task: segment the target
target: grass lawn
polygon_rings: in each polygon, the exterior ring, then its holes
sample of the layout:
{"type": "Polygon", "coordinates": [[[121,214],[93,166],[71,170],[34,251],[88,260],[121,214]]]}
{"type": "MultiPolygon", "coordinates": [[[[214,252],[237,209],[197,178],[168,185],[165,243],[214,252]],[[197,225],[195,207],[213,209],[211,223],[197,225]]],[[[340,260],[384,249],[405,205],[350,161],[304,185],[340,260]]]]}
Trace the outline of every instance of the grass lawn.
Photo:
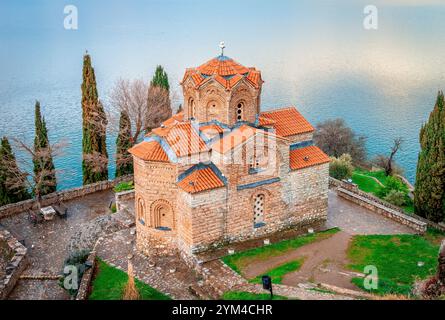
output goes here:
{"type": "MultiPolygon", "coordinates": [[[[372,265],[377,267],[379,280],[378,289],[371,291],[378,294],[399,294],[408,295],[411,291],[413,283],[417,279],[424,279],[430,276],[436,272],[440,239],[445,237],[442,233],[429,230],[426,236],[410,235],[365,235],[354,236],[348,251],[348,256],[351,262],[349,268],[355,271],[363,272],[365,266],[372,265]],[[419,261],[424,262],[423,266],[418,266],[419,261]]],[[[354,278],[353,283],[365,290],[363,286],[363,279],[359,278],[354,278]]]]}
{"type": "MultiPolygon", "coordinates": [[[[259,294],[247,292],[237,291],[228,291],[230,292],[225,292],[222,297],[223,300],[270,300],[270,294],[267,293],[263,294],[259,294]]],[[[288,298],[283,296],[275,295],[274,294],[273,299],[274,300],[288,300],[288,298]]]]}
{"type": "Polygon", "coordinates": [[[260,247],[240,252],[233,255],[226,256],[221,259],[234,270],[240,274],[242,269],[249,264],[256,261],[263,261],[268,259],[268,258],[284,254],[289,251],[293,250],[310,243],[328,238],[340,230],[337,228],[333,228],[319,233],[309,234],[292,239],[283,241],[260,247]]]}
{"type": "MultiPolygon", "coordinates": [[[[352,178],[353,183],[357,184],[358,188],[364,192],[371,193],[377,197],[379,197],[379,192],[382,188],[373,178],[373,177],[380,181],[385,186],[387,177],[384,171],[367,171],[360,169],[355,169],[353,173],[352,178]]],[[[400,207],[407,213],[414,213],[414,206],[412,202],[410,204],[400,207]]]]}
{"type": "MultiPolygon", "coordinates": [[[[97,272],[92,284],[92,292],[88,300],[121,300],[122,298],[124,288],[128,280],[128,274],[116,268],[110,266],[103,261],[99,259],[97,272]]],[[[170,298],[162,293],[156,290],[144,283],[136,279],[135,280],[136,286],[138,289],[142,300],[170,300],[170,298]]]]}
{"type": "MultiPolygon", "coordinates": [[[[304,261],[304,258],[300,258],[302,259],[295,260],[281,265],[275,268],[269,270],[264,273],[265,275],[269,275],[272,279],[273,283],[280,284],[281,284],[284,276],[288,273],[296,271],[300,269],[304,261]]],[[[254,283],[262,283],[262,275],[261,275],[249,280],[249,282],[254,283]]]]}

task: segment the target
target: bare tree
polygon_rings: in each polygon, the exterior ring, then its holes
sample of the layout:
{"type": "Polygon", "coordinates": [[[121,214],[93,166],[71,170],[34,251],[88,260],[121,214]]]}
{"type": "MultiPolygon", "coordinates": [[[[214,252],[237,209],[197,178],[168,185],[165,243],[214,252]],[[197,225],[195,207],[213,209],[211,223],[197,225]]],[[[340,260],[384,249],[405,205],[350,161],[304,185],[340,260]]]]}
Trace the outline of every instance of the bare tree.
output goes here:
{"type": "Polygon", "coordinates": [[[366,150],[365,146],[366,138],[363,136],[357,136],[350,127],[347,126],[344,120],[339,118],[339,119],[328,120],[318,124],[316,132],[314,134],[314,138],[315,144],[330,156],[338,158],[344,154],[350,154],[355,164],[363,164],[366,160],[366,150]]]}
{"type": "Polygon", "coordinates": [[[142,79],[137,79],[132,81],[124,79],[119,79],[114,86],[110,95],[110,99],[112,108],[112,114],[110,118],[114,119],[115,127],[118,128],[119,119],[121,112],[126,112],[130,119],[132,131],[132,140],[134,144],[137,141],[143,131],[146,129],[148,102],[147,98],[148,86],[142,79]]]}
{"type": "Polygon", "coordinates": [[[50,145],[46,148],[42,148],[35,152],[33,147],[18,139],[12,139],[17,147],[21,152],[17,154],[17,161],[22,170],[13,165],[7,166],[8,174],[12,178],[5,182],[12,188],[17,188],[24,184],[32,191],[40,209],[42,196],[39,192],[47,187],[53,187],[55,182],[47,177],[58,173],[58,169],[45,167],[45,162],[48,157],[53,157],[53,159],[62,155],[63,151],[66,146],[66,142],[61,142],[50,145]],[[38,163],[42,169],[37,172],[33,170],[35,160],[42,163],[38,163]]]}
{"type": "Polygon", "coordinates": [[[392,175],[395,171],[399,171],[401,169],[396,166],[396,165],[394,161],[394,158],[398,151],[401,150],[401,147],[403,143],[403,138],[399,137],[398,137],[393,140],[393,144],[391,148],[390,155],[388,156],[380,154],[375,157],[373,161],[375,165],[384,169],[387,176],[392,175]]]}
{"type": "Polygon", "coordinates": [[[147,108],[146,129],[148,132],[152,129],[160,126],[162,122],[166,120],[172,116],[171,102],[170,101],[169,91],[162,87],[158,86],[150,86],[148,90],[147,108]]]}

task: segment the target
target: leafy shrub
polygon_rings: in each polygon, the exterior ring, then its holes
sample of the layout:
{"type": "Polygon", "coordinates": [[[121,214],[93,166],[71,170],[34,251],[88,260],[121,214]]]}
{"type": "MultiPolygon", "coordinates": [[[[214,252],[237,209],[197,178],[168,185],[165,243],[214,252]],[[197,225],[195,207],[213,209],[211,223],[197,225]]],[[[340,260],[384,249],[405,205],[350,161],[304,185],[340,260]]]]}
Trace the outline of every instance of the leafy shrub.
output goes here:
{"type": "Polygon", "coordinates": [[[404,192],[395,190],[390,190],[388,194],[383,199],[392,204],[400,207],[406,204],[406,195],[404,192]]]}
{"type": "Polygon", "coordinates": [[[352,159],[350,155],[348,154],[344,154],[338,158],[332,157],[331,156],[331,161],[329,167],[329,175],[334,178],[340,180],[351,178],[354,168],[352,164],[352,159]]]}
{"type": "Polygon", "coordinates": [[[132,190],[134,189],[134,185],[133,181],[128,181],[130,182],[122,182],[118,184],[114,187],[114,192],[118,193],[119,192],[127,191],[132,190]]]}
{"type": "Polygon", "coordinates": [[[378,196],[382,198],[384,198],[393,190],[403,192],[401,193],[406,194],[408,193],[408,189],[406,185],[399,179],[395,177],[391,176],[388,176],[385,183],[385,187],[380,189],[378,196]]]}
{"type": "MultiPolygon", "coordinates": [[[[77,276],[78,274],[77,283],[77,287],[79,287],[83,275],[86,269],[85,262],[87,261],[90,251],[85,249],[73,252],[65,259],[63,268],[64,270],[66,266],[75,266],[77,270],[77,276]]],[[[64,287],[65,278],[70,274],[65,274],[63,269],[62,275],[59,279],[59,286],[68,292],[72,296],[76,296],[78,289],[68,289],[64,287]]]]}

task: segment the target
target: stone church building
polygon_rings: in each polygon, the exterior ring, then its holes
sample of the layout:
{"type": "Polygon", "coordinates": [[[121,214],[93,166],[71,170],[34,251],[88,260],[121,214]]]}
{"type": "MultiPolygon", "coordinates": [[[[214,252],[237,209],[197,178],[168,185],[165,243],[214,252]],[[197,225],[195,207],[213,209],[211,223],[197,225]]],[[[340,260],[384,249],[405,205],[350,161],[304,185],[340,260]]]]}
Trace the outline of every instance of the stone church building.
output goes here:
{"type": "Polygon", "coordinates": [[[134,159],[135,205],[137,241],[138,249],[148,254],[176,252],[188,256],[226,244],[263,236],[291,228],[317,224],[326,221],[328,205],[328,156],[313,144],[313,127],[293,106],[267,111],[261,111],[261,94],[263,82],[260,71],[253,67],[247,68],[227,56],[221,55],[198,67],[187,69],[181,83],[184,97],[184,111],[175,115],[147,135],[143,141],[129,150],[134,159]]]}

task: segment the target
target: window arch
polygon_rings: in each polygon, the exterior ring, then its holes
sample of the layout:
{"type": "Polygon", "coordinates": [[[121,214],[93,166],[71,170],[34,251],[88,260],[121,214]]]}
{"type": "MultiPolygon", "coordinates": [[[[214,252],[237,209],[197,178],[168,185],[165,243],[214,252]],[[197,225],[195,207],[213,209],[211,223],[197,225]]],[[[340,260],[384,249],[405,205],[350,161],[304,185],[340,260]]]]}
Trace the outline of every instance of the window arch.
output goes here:
{"type": "Polygon", "coordinates": [[[175,226],[174,217],[174,213],[172,208],[169,202],[165,200],[156,200],[151,206],[151,224],[154,228],[167,231],[173,230],[175,226]]]}
{"type": "Polygon", "coordinates": [[[253,204],[253,223],[255,228],[259,227],[264,226],[264,221],[265,201],[265,194],[261,193],[255,196],[253,204]]]}
{"type": "Polygon", "coordinates": [[[237,105],[236,110],[236,117],[237,121],[243,121],[244,119],[244,104],[243,102],[239,102],[237,105]]]}
{"type": "Polygon", "coordinates": [[[189,101],[189,112],[190,118],[195,118],[196,116],[196,111],[195,102],[193,98],[190,98],[189,101]]]}
{"type": "Polygon", "coordinates": [[[145,207],[144,200],[141,198],[139,198],[137,204],[137,219],[143,223],[144,225],[145,223],[145,207]]]}

